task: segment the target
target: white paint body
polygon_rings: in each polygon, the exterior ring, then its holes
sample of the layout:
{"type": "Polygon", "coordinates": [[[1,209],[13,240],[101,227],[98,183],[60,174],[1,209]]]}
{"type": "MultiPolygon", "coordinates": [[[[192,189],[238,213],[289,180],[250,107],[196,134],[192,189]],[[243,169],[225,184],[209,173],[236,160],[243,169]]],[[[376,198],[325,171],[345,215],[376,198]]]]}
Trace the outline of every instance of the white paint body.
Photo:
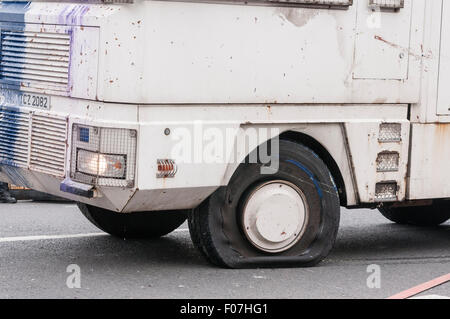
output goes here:
{"type": "MultiPolygon", "coordinates": [[[[450,10],[444,1],[405,0],[405,7],[397,11],[372,12],[367,0],[356,0],[346,9],[295,7],[223,1],[219,3],[138,0],[133,4],[110,5],[31,2],[25,13],[25,30],[31,32],[69,28],[75,33],[71,47],[68,90],[62,91],[23,86],[18,90],[0,89],[10,105],[21,91],[51,95],[51,110],[20,107],[22,111],[60,117],[67,123],[65,165],[63,174],[49,174],[26,165],[22,167],[1,166],[1,180],[120,212],[183,209],[194,208],[219,187],[226,185],[239,164],[249,153],[240,151],[233,161],[225,156],[225,161],[183,163],[172,155],[178,143],[175,132],[202,138],[210,134],[226,136],[231,145],[238,145],[253,128],[276,129],[278,133],[293,131],[308,135],[323,146],[337,165],[345,187],[346,206],[354,206],[375,203],[375,184],[393,180],[398,184],[397,201],[450,197],[450,171],[446,168],[449,161],[450,119],[450,64],[450,42],[445,25],[450,23],[450,10]],[[135,129],[138,133],[136,180],[133,188],[97,187],[96,197],[91,199],[61,192],[60,184],[70,171],[71,129],[74,123],[97,126],[135,129]],[[401,141],[382,145],[378,140],[380,123],[401,123],[401,141]],[[377,173],[377,154],[387,151],[399,153],[398,171],[377,173]],[[179,166],[174,178],[157,179],[157,159],[174,158],[179,166]],[[164,135],[166,127],[175,134],[164,135]]],[[[260,144],[270,137],[259,136],[260,144]]]]}

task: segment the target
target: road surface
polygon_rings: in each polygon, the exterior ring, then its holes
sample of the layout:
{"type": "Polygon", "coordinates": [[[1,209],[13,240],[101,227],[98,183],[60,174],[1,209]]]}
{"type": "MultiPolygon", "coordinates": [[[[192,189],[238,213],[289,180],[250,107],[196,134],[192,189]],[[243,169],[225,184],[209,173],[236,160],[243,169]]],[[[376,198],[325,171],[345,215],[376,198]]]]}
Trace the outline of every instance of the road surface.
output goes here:
{"type": "MultiPolygon", "coordinates": [[[[193,247],[185,224],[172,234],[157,240],[120,240],[104,234],[86,220],[74,205],[69,203],[38,203],[29,201],[12,205],[0,204],[0,298],[385,298],[450,273],[450,222],[438,228],[426,229],[392,224],[376,211],[342,209],[341,226],[335,248],[328,259],[315,268],[301,269],[267,269],[237,270],[221,269],[209,264],[193,247]],[[70,276],[79,275],[79,282],[70,276]]],[[[415,296],[422,298],[443,298],[450,295],[450,282],[415,296]]]]}

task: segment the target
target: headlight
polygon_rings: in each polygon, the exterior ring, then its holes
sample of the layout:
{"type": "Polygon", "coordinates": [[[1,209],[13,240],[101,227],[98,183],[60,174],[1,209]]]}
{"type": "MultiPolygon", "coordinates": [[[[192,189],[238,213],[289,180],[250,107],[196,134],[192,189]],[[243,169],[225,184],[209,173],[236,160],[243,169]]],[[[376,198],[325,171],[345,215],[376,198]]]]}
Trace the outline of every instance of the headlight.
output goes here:
{"type": "Polygon", "coordinates": [[[95,176],[103,177],[107,178],[111,178],[126,179],[126,155],[110,155],[100,154],[80,149],[79,148],[77,155],[77,171],[83,173],[95,176]]]}
{"type": "Polygon", "coordinates": [[[72,134],[71,178],[76,181],[89,184],[104,186],[133,187],[135,178],[136,155],[137,135],[136,130],[108,128],[94,127],[74,124],[72,134]]]}

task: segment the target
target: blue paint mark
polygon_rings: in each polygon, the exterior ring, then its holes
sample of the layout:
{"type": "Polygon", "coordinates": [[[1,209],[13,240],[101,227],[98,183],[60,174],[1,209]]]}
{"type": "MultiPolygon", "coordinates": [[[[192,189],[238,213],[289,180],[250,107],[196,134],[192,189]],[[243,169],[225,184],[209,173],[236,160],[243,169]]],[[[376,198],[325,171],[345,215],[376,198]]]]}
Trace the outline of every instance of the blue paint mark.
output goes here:
{"type": "Polygon", "coordinates": [[[58,15],[58,23],[62,25],[72,26],[68,31],[69,36],[70,34],[70,41],[69,64],[69,75],[67,91],[69,95],[73,88],[72,75],[72,60],[74,44],[73,40],[74,40],[73,34],[74,34],[73,26],[81,25],[84,23],[82,21],[84,16],[90,9],[90,5],[78,4],[70,4],[65,6],[58,15]]]}
{"type": "Polygon", "coordinates": [[[26,2],[13,1],[7,2],[2,2],[0,6],[0,21],[7,22],[11,22],[23,24],[25,23],[25,14],[28,10],[32,1],[26,2]]]}
{"type": "Polygon", "coordinates": [[[323,193],[318,182],[315,178],[312,172],[305,167],[300,163],[294,160],[287,160],[286,162],[293,164],[303,170],[310,178],[314,184],[318,192],[320,198],[324,197],[323,196],[323,193]]]}
{"type": "Polygon", "coordinates": [[[21,105],[21,93],[15,90],[11,90],[3,89],[4,90],[0,90],[0,106],[7,106],[16,107],[20,105],[21,105]]]}
{"type": "Polygon", "coordinates": [[[13,167],[6,166],[2,166],[2,173],[4,173],[13,184],[20,187],[33,188],[33,185],[30,184],[25,176],[21,174],[20,169],[13,167]]]}
{"type": "MultiPolygon", "coordinates": [[[[25,43],[25,38],[20,36],[20,32],[25,31],[26,17],[27,12],[30,8],[31,2],[7,1],[9,2],[0,2],[0,29],[3,31],[15,31],[14,36],[7,40],[11,43],[15,42],[16,44],[25,43]]],[[[82,25],[83,18],[90,9],[90,4],[66,4],[61,10],[58,15],[58,24],[64,25],[69,27],[67,32],[70,36],[69,69],[69,75],[67,91],[69,95],[72,90],[72,51],[74,46],[73,40],[74,26],[82,25]]],[[[24,72],[25,66],[25,58],[22,53],[16,52],[15,56],[8,56],[8,62],[14,63],[14,69],[9,76],[3,75],[0,79],[0,89],[6,89],[19,90],[28,83],[22,81],[21,77],[24,72]]],[[[14,52],[13,46],[8,46],[3,43],[6,46],[0,50],[12,49],[14,52]]],[[[2,32],[2,37],[5,37],[4,32],[2,32]]]]}
{"type": "Polygon", "coordinates": [[[17,148],[16,146],[20,128],[20,113],[18,109],[19,108],[1,106],[0,109],[0,164],[3,164],[11,166],[17,166],[15,161],[17,157],[17,148]]]}
{"type": "Polygon", "coordinates": [[[94,194],[93,190],[93,186],[75,182],[70,179],[71,178],[66,178],[60,185],[60,189],[63,193],[64,192],[88,198],[93,198],[94,194]]]}
{"type": "Polygon", "coordinates": [[[66,13],[63,17],[65,24],[70,25],[81,25],[83,16],[89,11],[90,7],[86,5],[74,5],[67,14],[66,13]]]}
{"type": "MultiPolygon", "coordinates": [[[[2,37],[5,37],[5,31],[23,32],[25,29],[25,16],[30,7],[31,2],[2,2],[0,6],[0,21],[2,21],[0,27],[2,30],[2,37]]],[[[20,77],[24,67],[23,59],[20,55],[15,58],[15,74],[18,74],[14,77],[0,78],[0,88],[5,89],[21,90],[21,82],[20,77]]],[[[21,36],[16,36],[13,41],[19,43],[25,43],[21,40],[21,36]]],[[[7,49],[6,45],[4,48],[0,46],[0,50],[7,49]]]]}
{"type": "MultiPolygon", "coordinates": [[[[16,161],[20,150],[18,143],[18,137],[21,129],[20,120],[21,90],[22,86],[27,84],[22,82],[21,78],[24,72],[26,59],[22,52],[14,51],[15,44],[22,44],[26,42],[22,32],[26,31],[26,15],[31,5],[31,1],[26,2],[20,1],[10,1],[6,2],[0,2],[0,26],[1,34],[0,49],[3,52],[9,52],[7,60],[1,62],[13,63],[8,67],[14,67],[10,75],[6,75],[2,72],[0,76],[0,95],[1,99],[0,108],[0,165],[18,166],[16,161]],[[13,33],[8,34],[8,30],[13,33]]],[[[90,5],[69,4],[61,10],[58,19],[60,24],[70,26],[81,25],[83,17],[90,9],[90,5]]],[[[71,61],[73,45],[73,27],[67,31],[71,36],[70,54],[69,63],[69,84],[68,89],[70,92],[71,86],[71,61]]],[[[3,71],[5,67],[0,66],[0,71],[3,71]]]]}
{"type": "MultiPolygon", "coordinates": [[[[0,108],[0,164],[8,166],[3,166],[3,170],[9,172],[11,180],[13,178],[19,182],[25,184],[25,179],[18,175],[13,171],[7,169],[7,167],[17,166],[18,148],[18,137],[20,129],[20,110],[16,107],[7,107],[3,105],[0,108]]],[[[25,17],[26,13],[29,9],[31,2],[2,2],[0,5],[1,36],[3,41],[8,31],[19,32],[19,37],[11,37],[8,41],[12,42],[23,43],[20,33],[25,30],[25,17]]],[[[18,99],[21,94],[13,93],[21,90],[21,86],[20,76],[23,71],[23,60],[21,56],[13,57],[16,76],[12,77],[0,78],[0,89],[11,89],[16,91],[1,90],[2,103],[13,103],[13,105],[20,105],[18,99]]],[[[8,49],[5,44],[0,50],[8,49]]]]}

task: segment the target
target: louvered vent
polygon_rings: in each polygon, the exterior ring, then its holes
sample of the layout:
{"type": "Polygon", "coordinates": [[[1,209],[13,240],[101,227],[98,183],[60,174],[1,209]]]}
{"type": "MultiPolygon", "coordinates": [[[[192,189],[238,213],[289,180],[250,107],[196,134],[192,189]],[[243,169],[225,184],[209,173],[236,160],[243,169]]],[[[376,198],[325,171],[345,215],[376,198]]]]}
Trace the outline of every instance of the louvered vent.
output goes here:
{"type": "Polygon", "coordinates": [[[21,112],[17,110],[0,107],[0,162],[10,165],[25,167],[27,166],[28,158],[28,153],[29,145],[28,147],[29,127],[29,113],[21,112]]]}
{"type": "Polygon", "coordinates": [[[48,89],[56,91],[67,91],[69,75],[70,41],[70,34],[41,32],[15,31],[1,30],[0,78],[5,81],[15,82],[25,87],[44,89],[48,89]]]}
{"type": "Polygon", "coordinates": [[[58,176],[64,176],[66,146],[67,124],[65,118],[59,118],[51,116],[45,116],[34,114],[32,122],[30,167],[30,169],[58,176]]]}
{"type": "Polygon", "coordinates": [[[65,173],[65,160],[67,137],[67,122],[65,117],[59,117],[47,115],[42,115],[31,112],[23,112],[13,108],[0,107],[0,162],[5,164],[12,165],[60,177],[63,177],[65,173]]]}

